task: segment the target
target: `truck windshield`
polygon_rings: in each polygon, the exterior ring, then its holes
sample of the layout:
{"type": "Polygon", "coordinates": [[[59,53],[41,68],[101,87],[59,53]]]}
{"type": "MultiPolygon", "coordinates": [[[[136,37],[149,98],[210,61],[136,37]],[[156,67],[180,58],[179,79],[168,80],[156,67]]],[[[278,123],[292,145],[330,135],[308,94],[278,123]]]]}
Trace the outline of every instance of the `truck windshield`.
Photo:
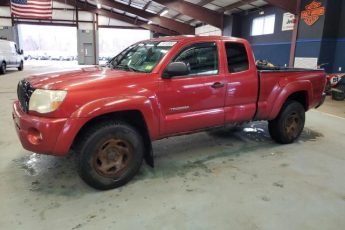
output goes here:
{"type": "Polygon", "coordinates": [[[129,47],[113,58],[108,64],[110,68],[136,72],[150,73],[159,62],[165,55],[176,43],[175,41],[162,41],[160,42],[144,42],[133,45],[129,47]]]}

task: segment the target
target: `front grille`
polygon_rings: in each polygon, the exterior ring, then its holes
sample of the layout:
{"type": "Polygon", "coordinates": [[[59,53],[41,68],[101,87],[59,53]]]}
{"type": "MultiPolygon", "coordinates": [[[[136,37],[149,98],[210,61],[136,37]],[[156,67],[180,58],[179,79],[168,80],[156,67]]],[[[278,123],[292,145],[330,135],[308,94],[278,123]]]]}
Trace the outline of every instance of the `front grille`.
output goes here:
{"type": "Polygon", "coordinates": [[[31,86],[29,82],[25,80],[22,80],[18,83],[17,90],[18,99],[23,110],[23,111],[27,113],[29,109],[29,101],[32,94],[35,89],[31,86]]]}

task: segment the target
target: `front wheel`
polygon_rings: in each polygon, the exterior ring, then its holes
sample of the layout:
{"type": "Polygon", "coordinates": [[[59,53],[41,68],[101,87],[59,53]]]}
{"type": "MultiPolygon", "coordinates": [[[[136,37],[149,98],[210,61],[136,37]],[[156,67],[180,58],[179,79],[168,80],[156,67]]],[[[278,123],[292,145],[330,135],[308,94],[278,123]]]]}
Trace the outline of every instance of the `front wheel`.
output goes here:
{"type": "Polygon", "coordinates": [[[305,110],[303,106],[299,102],[295,101],[288,101],[283,107],[279,114],[277,118],[269,122],[268,126],[269,132],[273,140],[279,143],[284,144],[289,144],[293,142],[298,139],[302,132],[304,128],[305,122],[305,110]]]}
{"type": "Polygon", "coordinates": [[[24,69],[24,65],[22,60],[18,68],[19,71],[22,71],[24,69]]]}
{"type": "Polygon", "coordinates": [[[125,184],[133,178],[138,171],[143,161],[144,149],[143,139],[139,132],[134,127],[122,122],[106,122],[89,129],[82,137],[78,147],[77,146],[79,157],[78,164],[79,174],[86,183],[92,187],[101,190],[105,190],[119,187],[125,184]]]}
{"type": "Polygon", "coordinates": [[[2,62],[0,68],[0,74],[5,74],[6,72],[6,63],[4,62],[2,62]]]}

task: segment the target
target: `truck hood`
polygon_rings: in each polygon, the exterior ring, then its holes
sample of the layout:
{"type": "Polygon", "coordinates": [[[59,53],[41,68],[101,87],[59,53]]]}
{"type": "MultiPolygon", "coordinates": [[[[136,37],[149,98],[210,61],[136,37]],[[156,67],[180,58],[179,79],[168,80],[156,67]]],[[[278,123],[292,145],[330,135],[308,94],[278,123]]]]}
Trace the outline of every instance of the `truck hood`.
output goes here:
{"type": "Polygon", "coordinates": [[[114,70],[109,68],[99,67],[89,67],[76,70],[61,72],[48,73],[36,75],[32,75],[25,80],[29,81],[32,87],[41,89],[64,90],[76,89],[85,88],[92,88],[97,86],[100,84],[105,84],[122,79],[127,79],[131,77],[135,77],[144,73],[121,71],[123,70],[114,70]]]}

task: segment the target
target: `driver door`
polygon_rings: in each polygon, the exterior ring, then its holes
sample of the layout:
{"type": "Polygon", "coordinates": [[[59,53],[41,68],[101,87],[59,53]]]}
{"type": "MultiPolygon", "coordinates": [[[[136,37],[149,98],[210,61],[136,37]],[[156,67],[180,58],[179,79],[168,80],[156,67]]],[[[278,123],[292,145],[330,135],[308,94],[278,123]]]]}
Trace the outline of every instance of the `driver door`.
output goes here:
{"type": "Polygon", "coordinates": [[[190,74],[183,76],[177,76],[166,79],[161,79],[158,94],[158,98],[160,102],[163,115],[161,119],[160,132],[162,136],[188,132],[224,124],[224,116],[225,80],[224,76],[220,74],[219,67],[219,57],[218,46],[216,42],[205,42],[201,43],[194,43],[183,48],[175,58],[170,62],[182,62],[186,63],[190,70],[190,74]]]}

